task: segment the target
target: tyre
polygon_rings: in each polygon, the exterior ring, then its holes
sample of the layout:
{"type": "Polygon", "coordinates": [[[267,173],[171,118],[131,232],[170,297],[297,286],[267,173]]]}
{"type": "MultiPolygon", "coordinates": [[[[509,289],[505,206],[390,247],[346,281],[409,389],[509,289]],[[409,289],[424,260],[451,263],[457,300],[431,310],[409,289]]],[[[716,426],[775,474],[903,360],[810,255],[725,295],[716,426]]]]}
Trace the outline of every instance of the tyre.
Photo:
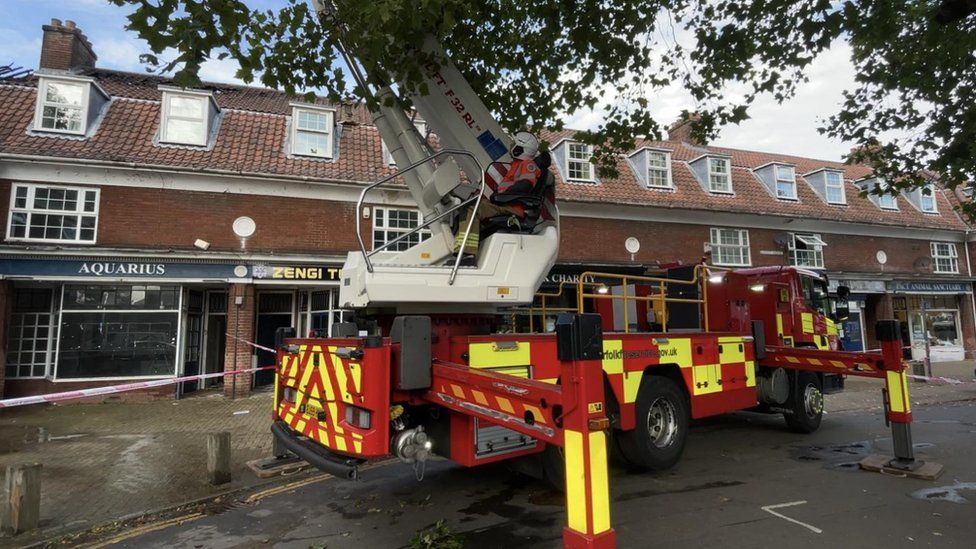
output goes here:
{"type": "Polygon", "coordinates": [[[687,397],[682,388],[670,378],[658,376],[646,376],[643,380],[636,399],[636,428],[631,431],[614,433],[616,449],[627,465],[639,470],[661,471],[673,467],[681,457],[687,438],[689,423],[689,406],[687,397]]]}
{"type": "Polygon", "coordinates": [[[788,426],[792,431],[806,434],[815,432],[821,424],[823,415],[823,389],[821,377],[815,373],[798,371],[794,394],[790,397],[789,406],[793,413],[784,413],[784,417],[788,426]]]}

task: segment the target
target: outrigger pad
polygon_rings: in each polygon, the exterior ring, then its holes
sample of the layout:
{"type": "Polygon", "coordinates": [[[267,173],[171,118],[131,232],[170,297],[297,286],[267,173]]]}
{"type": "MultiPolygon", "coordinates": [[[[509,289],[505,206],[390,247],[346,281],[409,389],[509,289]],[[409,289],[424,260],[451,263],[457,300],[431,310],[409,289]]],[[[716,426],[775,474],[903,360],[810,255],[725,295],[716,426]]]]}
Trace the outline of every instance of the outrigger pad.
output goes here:
{"type": "Polygon", "coordinates": [[[895,476],[920,479],[925,480],[936,480],[942,473],[944,469],[944,465],[929,461],[920,461],[918,467],[912,470],[890,466],[893,460],[891,456],[886,456],[874,454],[866,457],[859,462],[860,468],[867,471],[878,472],[895,476]]]}
{"type": "Polygon", "coordinates": [[[431,387],[432,381],[431,319],[426,316],[399,316],[394,319],[390,335],[391,342],[400,346],[399,353],[399,359],[396,363],[396,382],[398,390],[412,390],[427,389],[431,387]]]}
{"type": "Polygon", "coordinates": [[[603,350],[601,316],[597,314],[580,314],[562,313],[557,317],[556,326],[558,360],[563,361],[588,360],[596,360],[601,359],[603,350]]]}

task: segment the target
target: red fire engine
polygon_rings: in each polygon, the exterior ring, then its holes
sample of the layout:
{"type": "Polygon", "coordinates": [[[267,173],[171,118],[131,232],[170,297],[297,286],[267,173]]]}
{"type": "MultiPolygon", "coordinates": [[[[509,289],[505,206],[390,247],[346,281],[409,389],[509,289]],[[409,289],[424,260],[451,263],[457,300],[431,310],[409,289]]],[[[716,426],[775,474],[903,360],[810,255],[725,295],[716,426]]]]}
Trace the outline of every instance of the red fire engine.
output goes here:
{"type": "MultiPolygon", "coordinates": [[[[521,198],[528,213],[516,226],[483,219],[481,245],[474,265],[462,266],[452,247],[456,236],[467,242],[472,224],[459,222],[469,208],[477,208],[485,193],[485,167],[510,161],[510,140],[435,42],[429,40],[422,48],[441,56],[440,65],[428,67],[428,94],[407,93],[413,109],[437,135],[442,148],[434,151],[409,117],[400,97],[381,78],[364,76],[358,60],[344,48],[345,58],[400,171],[363,189],[356,211],[362,211],[369,193],[399,177],[425,217],[424,224],[385,245],[351,252],[341,273],[340,301],[358,314],[356,323],[338,323],[328,337],[297,337],[285,330],[280,331],[273,416],[276,454],[290,452],[339,477],[356,479],[365,460],[393,455],[420,468],[432,452],[469,467],[505,460],[536,458],[544,475],[566,488],[567,519],[563,542],[570,547],[612,547],[615,539],[610,523],[607,463],[608,437],[615,452],[632,465],[654,471],[672,466],[682,454],[690,420],[743,409],[782,413],[792,429],[811,433],[821,424],[824,391],[841,386],[844,374],[883,378],[887,383],[886,416],[894,425],[896,466],[914,468],[909,426],[911,419],[897,321],[881,321],[876,330],[882,351],[853,353],[838,350],[835,320],[845,315],[828,297],[826,280],[819,273],[786,267],[724,271],[703,264],[674,269],[660,277],[584,273],[575,288],[576,306],[560,309],[552,329],[531,333],[502,333],[506,321],[531,304],[558,251],[558,215],[542,216],[538,211],[554,181],[547,171],[534,192],[521,198]],[[431,238],[410,240],[421,228],[430,231],[431,238]],[[394,253],[391,247],[401,241],[412,245],[394,253]]],[[[321,9],[323,20],[340,34],[345,31],[327,7],[321,9]]]]}

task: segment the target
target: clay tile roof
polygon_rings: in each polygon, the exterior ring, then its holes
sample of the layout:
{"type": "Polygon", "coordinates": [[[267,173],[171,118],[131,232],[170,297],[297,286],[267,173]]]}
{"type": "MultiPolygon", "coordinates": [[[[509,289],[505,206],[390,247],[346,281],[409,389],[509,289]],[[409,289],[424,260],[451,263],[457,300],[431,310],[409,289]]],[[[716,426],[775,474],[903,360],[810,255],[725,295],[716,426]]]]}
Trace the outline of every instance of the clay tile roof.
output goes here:
{"type": "MultiPolygon", "coordinates": [[[[120,162],[219,172],[303,177],[313,181],[368,183],[393,172],[383,162],[380,137],[364,106],[353,104],[335,105],[320,97],[315,103],[335,107],[341,128],[338,157],[330,160],[289,156],[285,146],[287,118],[291,113],[291,103],[305,101],[271,89],[225,84],[205,84],[221,109],[220,129],[212,149],[154,145],[160,119],[160,85],[172,85],[172,80],[158,76],[93,68],[88,74],[113,98],[95,133],[84,140],[29,133],[37,93],[36,80],[0,81],[0,153],[120,162]]],[[[871,174],[867,167],[793,156],[708,146],[702,147],[674,141],[642,141],[637,145],[671,150],[674,191],[649,190],[641,186],[623,155],[618,162],[619,177],[591,185],[568,184],[558,178],[557,189],[559,199],[581,202],[604,202],[666,208],[731,211],[756,214],[814,218],[865,223],[958,230],[966,229],[943,188],[936,191],[939,215],[923,214],[899,197],[900,212],[882,211],[867,199],[860,198],[853,181],[871,174]],[[734,196],[720,196],[704,192],[686,162],[709,152],[731,156],[734,196]],[[774,198],[751,171],[769,161],[795,164],[799,201],[785,201],[774,198]],[[826,205],[801,175],[826,167],[844,171],[848,206],[826,205]]],[[[574,130],[547,133],[542,137],[552,144],[574,137],[574,130]]]]}

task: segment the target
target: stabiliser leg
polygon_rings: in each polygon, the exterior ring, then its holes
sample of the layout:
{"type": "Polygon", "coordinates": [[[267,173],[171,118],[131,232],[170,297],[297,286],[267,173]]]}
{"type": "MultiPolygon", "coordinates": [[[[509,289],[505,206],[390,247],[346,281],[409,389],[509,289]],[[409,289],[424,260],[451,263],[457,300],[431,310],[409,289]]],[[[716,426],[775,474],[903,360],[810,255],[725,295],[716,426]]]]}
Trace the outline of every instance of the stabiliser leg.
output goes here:
{"type": "Polygon", "coordinates": [[[600,315],[590,314],[563,314],[558,317],[556,325],[558,358],[561,364],[562,378],[561,387],[568,407],[563,416],[565,469],[568,525],[563,529],[563,542],[565,548],[615,548],[615,533],[610,524],[606,429],[610,426],[605,411],[602,366],[602,336],[600,315]]]}
{"type": "Polygon", "coordinates": [[[883,367],[886,385],[883,391],[886,424],[890,425],[892,434],[894,458],[889,459],[871,455],[862,462],[862,467],[866,469],[900,473],[910,476],[935,480],[941,473],[944,467],[939,464],[915,459],[911,428],[912,416],[905,365],[902,359],[900,328],[898,320],[880,320],[876,326],[876,333],[881,345],[883,367]]]}

